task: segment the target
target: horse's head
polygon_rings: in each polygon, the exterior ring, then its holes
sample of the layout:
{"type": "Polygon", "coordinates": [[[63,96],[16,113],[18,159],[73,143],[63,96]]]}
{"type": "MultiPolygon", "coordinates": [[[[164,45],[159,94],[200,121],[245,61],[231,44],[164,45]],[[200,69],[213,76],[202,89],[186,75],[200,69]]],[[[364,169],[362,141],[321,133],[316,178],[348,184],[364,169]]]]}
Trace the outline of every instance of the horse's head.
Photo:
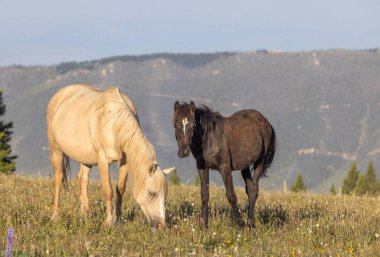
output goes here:
{"type": "Polygon", "coordinates": [[[162,170],[157,163],[153,162],[149,167],[149,174],[146,179],[144,184],[138,188],[138,193],[136,197],[136,201],[140,206],[143,212],[152,226],[157,227],[166,227],[165,218],[165,201],[167,194],[167,190],[168,186],[165,177],[165,175],[170,173],[176,169],[172,168],[162,170]]]}
{"type": "Polygon", "coordinates": [[[193,135],[196,126],[195,113],[196,108],[193,101],[190,102],[190,104],[186,103],[180,104],[177,100],[174,105],[174,111],[173,122],[175,129],[175,135],[178,145],[178,155],[181,159],[190,155],[190,147],[191,139],[193,135]]]}

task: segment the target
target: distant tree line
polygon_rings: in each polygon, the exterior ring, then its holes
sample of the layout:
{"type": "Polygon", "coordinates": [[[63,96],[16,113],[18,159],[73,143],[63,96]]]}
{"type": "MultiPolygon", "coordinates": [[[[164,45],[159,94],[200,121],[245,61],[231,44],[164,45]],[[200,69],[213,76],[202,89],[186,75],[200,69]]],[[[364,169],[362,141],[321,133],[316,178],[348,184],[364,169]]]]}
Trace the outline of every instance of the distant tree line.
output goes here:
{"type": "Polygon", "coordinates": [[[367,195],[376,196],[380,194],[380,183],[376,177],[376,172],[372,161],[367,165],[367,170],[365,174],[361,174],[357,168],[356,162],[353,162],[347,174],[347,176],[344,180],[342,186],[342,194],[351,195],[367,195]]]}
{"type": "Polygon", "coordinates": [[[61,74],[64,74],[72,70],[80,69],[93,70],[95,63],[93,62],[88,61],[84,62],[78,62],[72,61],[74,62],[65,62],[60,64],[56,66],[56,71],[61,74]]]}
{"type": "Polygon", "coordinates": [[[72,70],[80,69],[93,70],[96,64],[102,65],[116,61],[127,62],[141,62],[153,59],[161,58],[170,60],[180,65],[192,68],[194,67],[201,66],[220,58],[221,57],[227,57],[236,54],[235,52],[220,52],[216,53],[208,53],[192,54],[188,53],[180,54],[175,54],[163,53],[143,55],[128,55],[105,58],[99,60],[79,62],[65,62],[60,64],[56,66],[56,71],[61,74],[64,74],[72,70]]]}
{"type": "MultiPolygon", "coordinates": [[[[372,161],[370,161],[367,167],[367,170],[365,174],[361,174],[357,168],[356,162],[353,162],[351,166],[348,171],[347,175],[342,184],[341,193],[345,195],[354,195],[361,196],[365,195],[376,196],[380,194],[380,181],[377,180],[376,176],[376,172],[372,161]]],[[[302,179],[302,177],[299,173],[296,178],[294,183],[290,190],[293,192],[305,192],[307,189],[302,179]]],[[[332,184],[330,189],[330,193],[335,195],[337,192],[334,184],[332,184]]]]}

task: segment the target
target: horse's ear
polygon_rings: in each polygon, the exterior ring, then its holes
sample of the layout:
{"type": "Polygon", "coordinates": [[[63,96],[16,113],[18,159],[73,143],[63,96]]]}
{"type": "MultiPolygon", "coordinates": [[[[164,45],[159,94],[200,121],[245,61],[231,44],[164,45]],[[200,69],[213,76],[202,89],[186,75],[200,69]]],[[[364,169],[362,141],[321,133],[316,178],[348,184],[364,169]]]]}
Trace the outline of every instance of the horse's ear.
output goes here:
{"type": "Polygon", "coordinates": [[[194,111],[195,113],[196,106],[195,108],[195,104],[192,100],[190,103],[190,107],[193,113],[194,111]]]}
{"type": "Polygon", "coordinates": [[[175,167],[171,167],[171,168],[164,169],[162,170],[165,175],[167,175],[173,172],[176,172],[176,168],[175,167]]]}
{"type": "Polygon", "coordinates": [[[178,101],[176,101],[174,105],[174,111],[178,111],[176,110],[178,109],[180,105],[178,101]]]}

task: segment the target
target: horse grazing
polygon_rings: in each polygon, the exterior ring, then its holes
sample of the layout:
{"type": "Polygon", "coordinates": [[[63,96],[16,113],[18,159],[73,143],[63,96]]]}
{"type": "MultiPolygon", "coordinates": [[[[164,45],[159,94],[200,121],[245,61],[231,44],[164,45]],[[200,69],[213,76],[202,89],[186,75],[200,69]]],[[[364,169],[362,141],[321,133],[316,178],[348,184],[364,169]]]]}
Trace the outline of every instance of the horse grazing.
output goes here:
{"type": "Polygon", "coordinates": [[[219,171],[222,177],[226,190],[226,195],[228,200],[232,207],[234,216],[239,226],[244,226],[244,222],[237,206],[237,200],[233,185],[232,170],[240,170],[245,182],[249,205],[248,210],[248,227],[255,227],[254,214],[255,204],[258,196],[259,188],[258,184],[260,177],[265,175],[272,162],[275,153],[276,145],[276,138],[274,129],[265,117],[260,113],[254,110],[242,110],[235,113],[229,117],[223,117],[217,112],[213,112],[209,107],[205,106],[196,107],[193,101],[181,104],[176,100],[174,107],[173,123],[175,128],[175,136],[178,143],[178,156],[182,158],[187,157],[191,152],[196,160],[196,164],[201,181],[202,217],[204,221],[204,225],[208,227],[209,175],[209,169],[214,169],[219,171]]]}
{"type": "Polygon", "coordinates": [[[116,189],[116,223],[121,222],[121,211],[122,197],[125,190],[127,174],[132,181],[132,194],[152,226],[165,226],[165,208],[164,203],[167,192],[167,183],[164,175],[176,168],[162,170],[157,163],[155,152],[153,147],[141,130],[136,110],[133,104],[127,95],[121,93],[117,87],[110,88],[103,92],[89,85],[72,85],[60,89],[50,100],[47,110],[47,134],[51,160],[54,171],[55,190],[53,220],[59,218],[59,199],[61,182],[67,185],[67,169],[69,165],[68,157],[80,162],[80,169],[78,173],[78,180],[81,190],[80,196],[82,213],[91,214],[88,198],[88,179],[91,166],[98,165],[100,175],[102,183],[106,209],[106,218],[104,223],[109,226],[113,221],[112,199],[113,195],[110,179],[109,167],[112,162],[118,161],[118,179],[116,189]]]}

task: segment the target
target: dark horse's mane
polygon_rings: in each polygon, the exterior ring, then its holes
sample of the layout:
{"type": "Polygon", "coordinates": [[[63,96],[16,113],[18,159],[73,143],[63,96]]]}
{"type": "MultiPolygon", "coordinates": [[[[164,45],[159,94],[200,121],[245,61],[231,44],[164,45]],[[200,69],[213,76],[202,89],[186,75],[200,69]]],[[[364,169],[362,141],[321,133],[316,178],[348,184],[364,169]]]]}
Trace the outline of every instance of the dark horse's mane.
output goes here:
{"type": "Polygon", "coordinates": [[[195,114],[195,118],[196,120],[201,126],[205,135],[209,134],[209,133],[215,129],[216,125],[223,121],[224,117],[218,112],[214,112],[211,108],[205,105],[201,105],[196,108],[195,114]]]}

